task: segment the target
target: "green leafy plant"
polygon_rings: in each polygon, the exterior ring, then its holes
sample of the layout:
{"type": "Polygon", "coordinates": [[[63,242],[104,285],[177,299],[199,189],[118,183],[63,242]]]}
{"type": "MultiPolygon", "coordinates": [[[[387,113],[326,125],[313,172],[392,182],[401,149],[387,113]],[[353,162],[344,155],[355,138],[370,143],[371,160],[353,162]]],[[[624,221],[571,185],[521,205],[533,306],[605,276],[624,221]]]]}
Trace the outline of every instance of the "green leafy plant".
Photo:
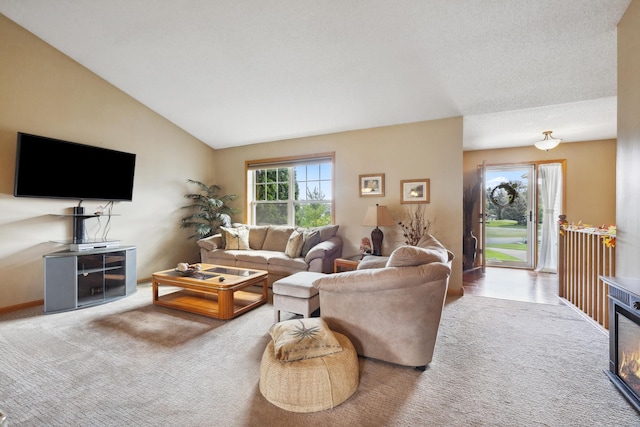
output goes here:
{"type": "Polygon", "coordinates": [[[216,184],[208,186],[200,181],[188,179],[187,183],[195,185],[200,189],[200,193],[188,193],[183,196],[192,201],[192,205],[184,206],[181,209],[188,209],[194,211],[189,215],[181,219],[181,228],[193,228],[195,232],[190,238],[194,237],[200,239],[216,234],[221,226],[231,226],[231,216],[236,214],[237,210],[228,205],[227,203],[236,199],[238,195],[219,195],[221,188],[216,184]]]}

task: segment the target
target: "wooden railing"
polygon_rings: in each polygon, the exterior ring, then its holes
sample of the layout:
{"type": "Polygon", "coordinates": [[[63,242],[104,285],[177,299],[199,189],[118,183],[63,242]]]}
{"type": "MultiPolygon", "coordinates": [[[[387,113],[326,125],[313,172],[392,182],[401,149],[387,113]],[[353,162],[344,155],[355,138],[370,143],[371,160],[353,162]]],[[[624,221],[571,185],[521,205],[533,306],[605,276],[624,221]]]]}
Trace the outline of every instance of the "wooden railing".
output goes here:
{"type": "Polygon", "coordinates": [[[607,330],[609,326],[608,301],[608,286],[601,280],[599,276],[615,276],[615,228],[586,226],[581,224],[568,224],[565,216],[561,214],[559,224],[559,261],[558,265],[559,283],[559,296],[580,310],[607,330]]]}

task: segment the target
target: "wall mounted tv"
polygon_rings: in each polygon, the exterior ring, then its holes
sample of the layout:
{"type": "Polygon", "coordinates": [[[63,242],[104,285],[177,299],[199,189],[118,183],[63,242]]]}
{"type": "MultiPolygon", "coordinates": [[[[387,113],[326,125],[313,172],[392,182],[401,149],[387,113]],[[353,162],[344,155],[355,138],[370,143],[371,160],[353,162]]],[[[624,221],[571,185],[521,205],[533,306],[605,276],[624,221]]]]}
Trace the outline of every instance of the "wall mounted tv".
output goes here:
{"type": "Polygon", "coordinates": [[[136,154],[129,153],[19,132],[18,131],[14,191],[14,197],[25,197],[56,198],[84,200],[132,201],[136,154]]]}

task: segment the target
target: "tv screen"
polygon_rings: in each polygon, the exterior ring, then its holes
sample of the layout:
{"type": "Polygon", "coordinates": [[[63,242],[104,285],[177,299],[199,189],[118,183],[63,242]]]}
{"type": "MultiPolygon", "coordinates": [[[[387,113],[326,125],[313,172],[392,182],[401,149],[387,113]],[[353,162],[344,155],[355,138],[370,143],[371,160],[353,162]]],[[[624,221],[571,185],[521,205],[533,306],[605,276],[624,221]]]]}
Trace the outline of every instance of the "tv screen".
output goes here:
{"type": "Polygon", "coordinates": [[[24,133],[18,131],[14,192],[15,197],[32,197],[114,201],[132,201],[134,173],[136,155],[129,153],[24,133]]]}

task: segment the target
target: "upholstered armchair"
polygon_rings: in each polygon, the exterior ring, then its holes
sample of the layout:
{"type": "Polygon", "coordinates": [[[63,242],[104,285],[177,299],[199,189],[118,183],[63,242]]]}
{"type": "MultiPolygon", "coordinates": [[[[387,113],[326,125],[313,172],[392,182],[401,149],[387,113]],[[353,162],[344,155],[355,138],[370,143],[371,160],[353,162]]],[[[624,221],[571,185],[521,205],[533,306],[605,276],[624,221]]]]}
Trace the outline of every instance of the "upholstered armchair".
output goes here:
{"type": "Polygon", "coordinates": [[[436,339],[449,281],[453,255],[433,238],[433,245],[426,248],[403,246],[394,251],[383,268],[362,269],[324,276],[314,281],[314,286],[319,289],[321,317],[325,320],[331,329],[349,337],[359,355],[406,366],[412,366],[424,370],[432,360],[436,339]]]}

